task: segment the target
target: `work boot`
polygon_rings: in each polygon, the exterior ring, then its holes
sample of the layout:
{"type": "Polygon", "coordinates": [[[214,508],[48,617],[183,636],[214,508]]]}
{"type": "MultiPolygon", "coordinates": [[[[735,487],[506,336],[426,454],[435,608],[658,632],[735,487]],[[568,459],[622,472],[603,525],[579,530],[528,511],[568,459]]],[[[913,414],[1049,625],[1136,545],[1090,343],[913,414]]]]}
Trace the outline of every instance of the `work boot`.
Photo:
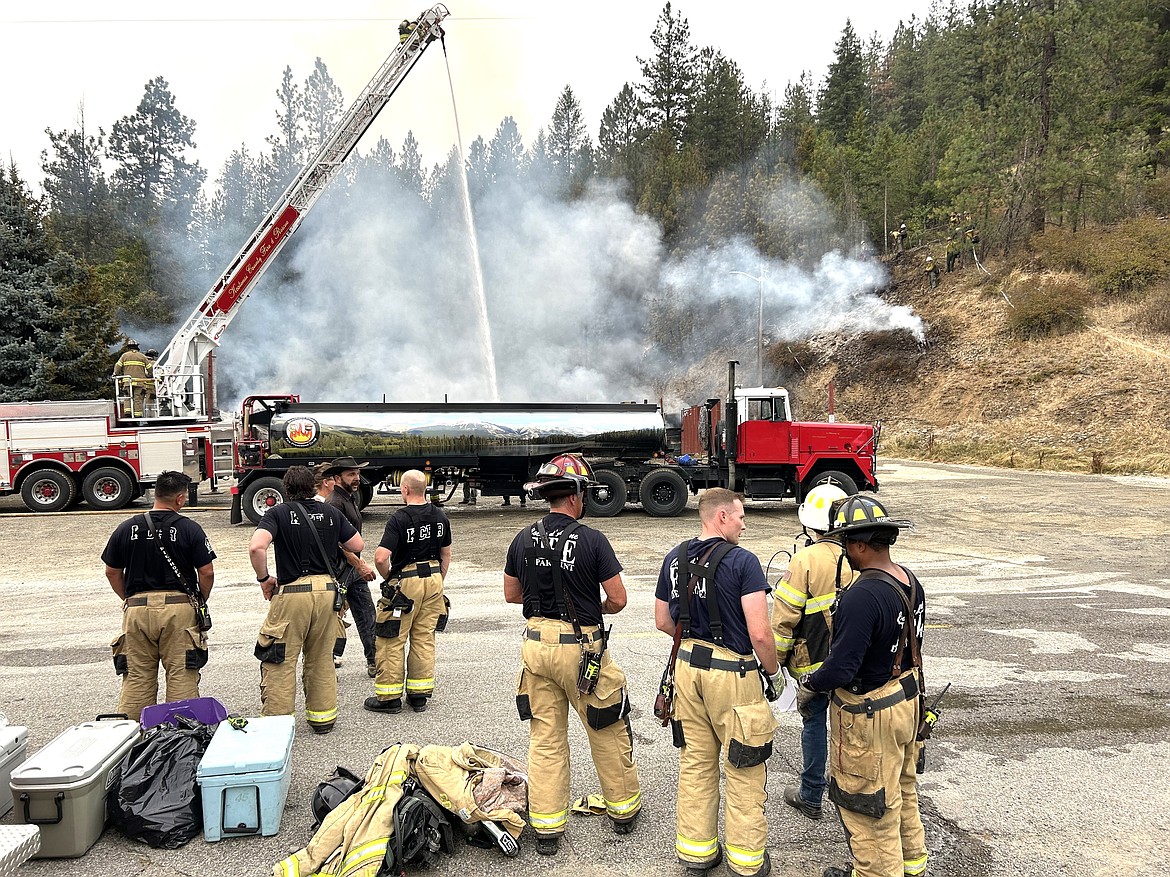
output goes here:
{"type": "Polygon", "coordinates": [[[376,696],[372,696],[365,699],[363,706],[366,710],[377,712],[383,712],[392,714],[396,714],[402,712],[402,703],[401,698],[390,700],[379,700],[376,696]]]}
{"type": "Polygon", "coordinates": [[[631,833],[637,822],[641,812],[641,809],[632,816],[623,820],[612,820],[612,826],[615,834],[623,835],[631,833]]]}
{"type": "Polygon", "coordinates": [[[820,820],[823,816],[823,811],[821,806],[811,804],[803,799],[800,795],[799,790],[799,786],[794,785],[790,785],[785,787],[783,795],[784,802],[804,815],[811,820],[820,820]]]}
{"type": "Polygon", "coordinates": [[[822,877],[851,877],[854,873],[853,868],[851,863],[847,863],[845,867],[831,866],[824,870],[822,877]]]}
{"type": "Polygon", "coordinates": [[[323,724],[313,723],[309,723],[311,728],[315,734],[322,735],[330,734],[334,727],[334,723],[323,724]]]}
{"type": "Polygon", "coordinates": [[[724,856],[722,847],[717,845],[717,851],[713,858],[701,863],[697,863],[684,860],[680,858],[679,862],[684,864],[689,875],[700,875],[719,866],[723,861],[724,856]]]}
{"type": "Polygon", "coordinates": [[[506,506],[511,506],[510,497],[506,496],[504,497],[503,498],[503,505],[506,506]]]}
{"type": "Polygon", "coordinates": [[[537,834],[536,841],[536,850],[538,854],[546,856],[554,855],[558,852],[561,835],[542,836],[537,834]]]}
{"type": "Polygon", "coordinates": [[[428,699],[424,697],[420,698],[408,698],[408,701],[412,710],[416,713],[426,712],[428,704],[428,699]]]}
{"type": "Polygon", "coordinates": [[[377,675],[377,667],[375,662],[369,662],[367,666],[367,673],[370,678],[375,678],[377,675]]]}

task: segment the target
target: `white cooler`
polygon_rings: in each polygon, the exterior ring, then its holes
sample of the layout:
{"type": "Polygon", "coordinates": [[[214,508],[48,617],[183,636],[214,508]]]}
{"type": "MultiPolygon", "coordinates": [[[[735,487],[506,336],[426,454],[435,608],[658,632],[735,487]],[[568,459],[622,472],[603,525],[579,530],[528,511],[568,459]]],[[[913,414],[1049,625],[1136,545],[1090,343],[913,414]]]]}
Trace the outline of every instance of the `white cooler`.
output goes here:
{"type": "Polygon", "coordinates": [[[0,726],[0,817],[4,816],[14,806],[10,786],[10,780],[13,769],[25,760],[27,749],[27,728],[18,726],[6,726],[0,726]]]}
{"type": "Polygon", "coordinates": [[[67,729],[13,771],[11,781],[16,821],[40,827],[40,849],[35,858],[81,857],[97,840],[106,825],[106,793],[113,779],[111,773],[123,760],[140,735],[139,722],[120,719],[88,722],[67,729]]]}

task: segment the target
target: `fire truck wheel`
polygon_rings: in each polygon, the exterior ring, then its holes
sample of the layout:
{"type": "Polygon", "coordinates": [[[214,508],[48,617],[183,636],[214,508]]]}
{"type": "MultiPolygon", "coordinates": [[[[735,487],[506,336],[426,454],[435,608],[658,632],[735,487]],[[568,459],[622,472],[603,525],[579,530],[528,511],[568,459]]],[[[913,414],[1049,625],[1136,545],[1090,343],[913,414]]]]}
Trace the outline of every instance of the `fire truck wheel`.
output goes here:
{"type": "Polygon", "coordinates": [[[359,510],[364,509],[369,505],[373,498],[374,494],[374,486],[362,479],[359,488],[360,493],[359,498],[359,510]]]}
{"type": "Polygon", "coordinates": [[[245,514],[254,524],[258,524],[266,511],[273,506],[285,501],[281,479],[273,477],[264,477],[256,480],[245,489],[242,500],[242,508],[245,514]]]}
{"type": "Polygon", "coordinates": [[[104,467],[92,471],[85,478],[82,485],[82,493],[86,502],[94,509],[113,510],[124,508],[133,498],[134,491],[130,477],[122,470],[112,467],[104,467]]]}
{"type": "Polygon", "coordinates": [[[40,469],[29,474],[22,483],[21,492],[22,500],[28,509],[39,512],[53,512],[65,510],[75,501],[77,493],[77,485],[73,478],[56,470],[48,469],[40,469]]]}
{"type": "Polygon", "coordinates": [[[837,470],[826,470],[819,473],[804,483],[802,497],[815,487],[822,484],[831,484],[840,488],[848,495],[853,495],[858,492],[855,480],[845,473],[837,470]]]}
{"type": "Polygon", "coordinates": [[[640,483],[639,497],[646,513],[654,517],[675,517],[686,508],[688,498],[686,481],[672,469],[664,467],[650,472],[640,483]]]}
{"type": "Polygon", "coordinates": [[[595,477],[602,486],[589,492],[586,496],[586,503],[588,514],[594,517],[610,517],[616,515],[624,509],[628,496],[627,486],[623,478],[616,472],[612,470],[600,470],[595,473],[595,477]]]}

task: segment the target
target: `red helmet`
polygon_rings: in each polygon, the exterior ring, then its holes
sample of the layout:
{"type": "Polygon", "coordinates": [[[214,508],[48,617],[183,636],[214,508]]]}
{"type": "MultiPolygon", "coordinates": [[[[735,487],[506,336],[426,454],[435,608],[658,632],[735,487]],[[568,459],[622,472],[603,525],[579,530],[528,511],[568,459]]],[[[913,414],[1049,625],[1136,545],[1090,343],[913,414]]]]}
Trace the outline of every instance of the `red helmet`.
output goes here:
{"type": "Polygon", "coordinates": [[[582,493],[587,487],[597,484],[591,467],[579,453],[566,453],[553,458],[538,469],[535,481],[524,484],[525,491],[535,493],[546,499],[582,493]]]}

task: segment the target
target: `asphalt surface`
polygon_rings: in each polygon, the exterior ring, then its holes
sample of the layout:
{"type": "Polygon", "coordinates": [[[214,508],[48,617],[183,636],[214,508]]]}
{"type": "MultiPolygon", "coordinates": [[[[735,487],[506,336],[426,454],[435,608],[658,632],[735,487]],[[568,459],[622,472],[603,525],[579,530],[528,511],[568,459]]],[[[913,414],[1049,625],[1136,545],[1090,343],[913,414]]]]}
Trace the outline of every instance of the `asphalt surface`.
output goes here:
{"type": "MultiPolygon", "coordinates": [[[[917,571],[927,593],[926,677],[931,690],[952,683],[920,783],[932,875],[1154,875],[1170,860],[1170,673],[1170,579],[1160,542],[1170,510],[1170,479],[1080,476],[887,461],[879,468],[883,501],[917,524],[894,548],[895,557],[917,571]]],[[[513,699],[522,625],[518,609],[502,600],[501,571],[506,544],[536,514],[486,497],[478,507],[450,507],[455,555],[447,588],[454,614],[439,642],[438,689],[426,714],[374,715],[360,708],[372,689],[356,646],[339,672],[341,716],[334,734],[317,738],[298,714],[291,788],[279,835],[192,842],[178,851],[153,850],[108,831],[81,860],[37,860],[23,867],[26,874],[259,875],[309,839],[310,795],[337,763],[362,774],[382,747],[395,742],[457,744],[466,739],[524,757],[528,730],[515,714],[513,699]]],[[[29,726],[30,754],[68,726],[115,709],[118,689],[107,646],[120,627],[120,607],[101,574],[100,551],[117,521],[145,505],[114,513],[28,514],[16,500],[0,500],[0,538],[6,547],[0,577],[0,707],[11,723],[29,726]]],[[[604,818],[574,817],[558,856],[538,858],[527,833],[518,860],[464,846],[433,870],[439,874],[539,874],[590,875],[683,874],[673,855],[677,754],[650,709],[670,641],[653,626],[653,588],[663,553],[699,528],[694,501],[682,517],[659,521],[631,508],[616,518],[590,521],[609,536],[626,568],[629,605],[615,620],[613,652],[629,676],[635,748],[645,795],[645,813],[633,835],[615,837],[604,818]]],[[[201,688],[244,716],[259,710],[258,668],[251,649],[266,608],[246,558],[251,526],[229,526],[226,493],[207,497],[191,514],[207,531],[218,554],[211,655],[201,688]]],[[[798,716],[782,713],[768,776],[769,847],[776,875],[819,875],[824,866],[847,862],[848,851],[832,804],[821,822],[811,822],[783,805],[780,794],[800,766],[798,716]]],[[[774,552],[791,548],[798,526],[793,503],[749,503],[744,544],[768,563],[774,552]]],[[[598,790],[583,732],[572,729],[573,794],[598,790]]],[[[375,544],[397,498],[377,497],[367,511],[366,540],[375,544]]],[[[782,554],[771,564],[773,581],[784,567],[782,554]]]]}

